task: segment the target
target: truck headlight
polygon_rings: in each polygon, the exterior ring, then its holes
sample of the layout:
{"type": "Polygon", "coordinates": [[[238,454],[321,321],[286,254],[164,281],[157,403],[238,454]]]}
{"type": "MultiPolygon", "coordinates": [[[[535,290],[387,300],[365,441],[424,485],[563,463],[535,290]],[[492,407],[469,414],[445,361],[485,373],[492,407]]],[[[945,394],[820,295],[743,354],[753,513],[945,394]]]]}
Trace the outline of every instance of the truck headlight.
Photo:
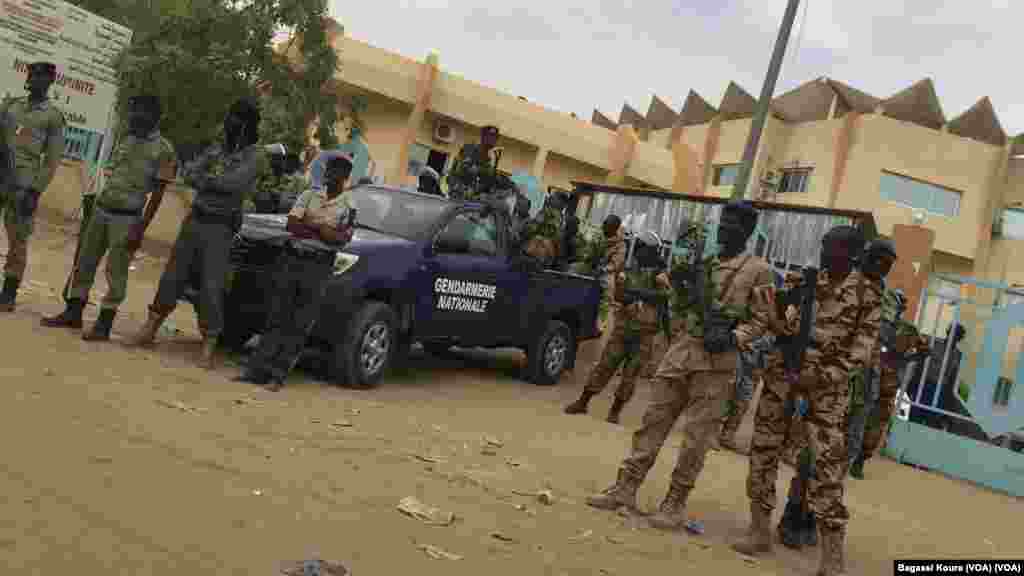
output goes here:
{"type": "Polygon", "coordinates": [[[335,257],[332,274],[336,276],[343,274],[353,267],[359,260],[359,256],[350,253],[342,252],[338,252],[335,257]]]}

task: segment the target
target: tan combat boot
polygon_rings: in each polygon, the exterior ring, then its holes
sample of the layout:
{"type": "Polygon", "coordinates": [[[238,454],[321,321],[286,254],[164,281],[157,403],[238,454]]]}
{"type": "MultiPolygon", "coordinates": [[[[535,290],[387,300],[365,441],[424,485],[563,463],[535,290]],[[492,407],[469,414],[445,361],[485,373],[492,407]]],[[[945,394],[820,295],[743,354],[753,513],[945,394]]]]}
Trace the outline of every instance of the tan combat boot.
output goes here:
{"type": "Polygon", "coordinates": [[[154,344],[156,333],[162,325],[168,314],[158,314],[150,310],[146,322],[136,334],[128,340],[127,345],[137,347],[148,347],[154,344]]]}
{"type": "Polygon", "coordinates": [[[765,510],[757,503],[752,501],[750,504],[751,524],[744,539],[733,544],[732,548],[739,553],[749,556],[756,556],[771,553],[773,548],[773,543],[770,525],[771,519],[771,513],[765,510]]]}
{"type": "Polygon", "coordinates": [[[671,484],[668,492],[659,507],[658,511],[649,519],[649,523],[652,527],[664,530],[678,530],[686,524],[686,504],[690,491],[690,487],[678,486],[671,484]]]}
{"type": "Polygon", "coordinates": [[[604,510],[617,510],[624,506],[631,511],[637,511],[636,495],[640,485],[641,481],[628,473],[624,468],[620,468],[616,483],[598,494],[587,498],[586,503],[592,507],[604,510]]]}
{"type": "Polygon", "coordinates": [[[214,357],[218,339],[216,335],[204,335],[203,336],[200,359],[198,363],[200,367],[211,371],[215,366],[214,357]]]}
{"type": "Polygon", "coordinates": [[[833,529],[827,529],[824,525],[820,525],[820,534],[819,539],[821,551],[820,561],[816,576],[842,576],[846,575],[844,542],[845,528],[833,529]]]}

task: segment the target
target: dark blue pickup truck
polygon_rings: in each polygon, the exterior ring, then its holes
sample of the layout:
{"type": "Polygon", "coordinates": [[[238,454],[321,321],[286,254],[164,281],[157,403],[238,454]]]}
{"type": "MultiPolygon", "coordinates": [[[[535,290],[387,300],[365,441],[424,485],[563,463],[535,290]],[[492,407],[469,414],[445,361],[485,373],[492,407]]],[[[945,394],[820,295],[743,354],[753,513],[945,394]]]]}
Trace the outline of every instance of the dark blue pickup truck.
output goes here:
{"type": "MultiPolygon", "coordinates": [[[[602,289],[596,278],[540,268],[512,244],[507,213],[478,203],[453,201],[393,187],[366,185],[351,190],[359,221],[352,241],[338,254],[321,315],[308,346],[323,353],[328,377],[335,383],[364,388],[377,385],[390,365],[403,361],[413,342],[420,342],[428,352],[440,352],[452,347],[519,348],[527,354],[526,380],[543,385],[556,384],[564,371],[573,369],[578,342],[599,337],[597,318],[602,289]]],[[[262,330],[267,308],[266,298],[275,261],[287,237],[285,214],[247,215],[232,252],[234,276],[226,301],[226,344],[237,347],[262,330]]]]}

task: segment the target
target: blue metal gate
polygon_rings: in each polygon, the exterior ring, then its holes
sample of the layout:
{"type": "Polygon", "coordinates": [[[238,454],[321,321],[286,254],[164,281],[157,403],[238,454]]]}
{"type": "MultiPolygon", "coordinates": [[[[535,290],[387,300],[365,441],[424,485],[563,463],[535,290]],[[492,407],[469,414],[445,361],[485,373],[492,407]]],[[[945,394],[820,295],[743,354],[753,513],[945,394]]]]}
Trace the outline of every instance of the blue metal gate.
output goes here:
{"type": "Polygon", "coordinates": [[[922,362],[910,365],[903,372],[896,416],[892,421],[885,454],[900,461],[935,470],[1017,496],[1024,496],[1024,456],[1020,452],[1024,437],[1024,401],[1017,385],[1024,377],[1021,340],[1012,333],[1014,328],[1024,329],[1024,293],[1004,284],[935,273],[922,293],[916,323],[922,332],[930,337],[932,355],[922,362]],[[975,297],[964,296],[965,288],[970,288],[975,297]]]}

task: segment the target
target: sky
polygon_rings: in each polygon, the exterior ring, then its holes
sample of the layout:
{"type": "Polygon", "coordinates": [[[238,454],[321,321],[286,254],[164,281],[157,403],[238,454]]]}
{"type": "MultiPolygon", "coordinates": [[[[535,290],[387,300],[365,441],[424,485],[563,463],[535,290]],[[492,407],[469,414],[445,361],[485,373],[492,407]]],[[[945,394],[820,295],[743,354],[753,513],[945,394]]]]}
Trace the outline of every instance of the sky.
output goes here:
{"type": "MultiPolygon", "coordinates": [[[[640,3],[605,0],[516,0],[512,2],[461,0],[374,0],[359,2],[329,0],[332,16],[343,23],[348,36],[420,60],[432,49],[439,50],[442,69],[547,107],[589,119],[595,107],[615,121],[626,102],[645,115],[653,93],[678,111],[691,88],[717,107],[731,79],[755,97],[759,95],[787,0],[644,0],[640,3]]],[[[802,0],[775,93],[779,95],[807,81],[826,75],[883,99],[926,77],[932,78],[947,120],[954,118],[984,96],[990,97],[1004,129],[1010,136],[1024,131],[1024,79],[1019,66],[1010,65],[1019,55],[1020,22],[1024,22],[1024,1],[1012,0],[802,0]]]]}

